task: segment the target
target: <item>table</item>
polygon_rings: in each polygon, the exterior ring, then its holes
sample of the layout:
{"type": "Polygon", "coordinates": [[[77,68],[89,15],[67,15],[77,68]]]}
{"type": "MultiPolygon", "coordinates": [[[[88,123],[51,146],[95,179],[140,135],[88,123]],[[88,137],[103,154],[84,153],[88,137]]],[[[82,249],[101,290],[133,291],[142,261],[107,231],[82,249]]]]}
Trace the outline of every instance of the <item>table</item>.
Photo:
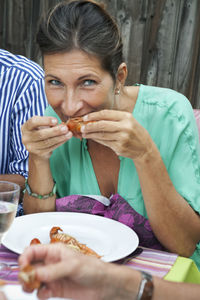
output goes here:
{"type": "MultiPolygon", "coordinates": [[[[131,268],[148,272],[155,276],[171,281],[180,282],[188,282],[193,283],[200,284],[200,273],[195,263],[189,258],[185,258],[173,253],[156,250],[151,249],[142,247],[143,252],[136,257],[132,259],[124,264],[131,268]]],[[[17,260],[19,256],[2,245],[0,247],[0,262],[4,262],[8,263],[11,267],[12,271],[6,278],[6,283],[13,284],[18,284],[18,280],[17,278],[19,269],[17,260]]]]}
{"type": "Polygon", "coordinates": [[[200,273],[196,265],[192,259],[179,256],[173,253],[156,250],[145,248],[143,248],[143,252],[138,256],[129,261],[126,265],[133,268],[141,271],[145,271],[155,276],[162,278],[166,280],[177,282],[183,282],[200,284],[200,273]]]}
{"type": "MultiPolygon", "coordinates": [[[[176,254],[147,248],[142,248],[143,250],[141,254],[125,263],[127,267],[148,272],[155,276],[157,276],[166,280],[174,281],[179,282],[187,282],[196,283],[200,284],[200,273],[197,268],[194,262],[190,259],[181,257],[176,254]]],[[[18,255],[15,253],[9,250],[2,245],[0,248],[0,262],[5,262],[9,264],[12,268],[12,272],[7,276],[6,281],[0,283],[6,283],[6,285],[2,285],[1,289],[3,290],[6,295],[8,300],[38,300],[35,290],[32,294],[28,294],[24,292],[18,282],[18,255]]],[[[48,300],[63,300],[60,298],[51,298],[48,300]]]]}

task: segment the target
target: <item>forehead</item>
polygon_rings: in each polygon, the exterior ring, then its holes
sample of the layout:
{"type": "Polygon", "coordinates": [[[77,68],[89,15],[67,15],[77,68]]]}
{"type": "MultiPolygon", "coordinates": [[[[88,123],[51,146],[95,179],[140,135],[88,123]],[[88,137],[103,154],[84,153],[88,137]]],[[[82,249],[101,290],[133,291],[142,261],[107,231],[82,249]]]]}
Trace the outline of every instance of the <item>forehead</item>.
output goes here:
{"type": "Polygon", "coordinates": [[[68,52],[49,54],[45,54],[44,57],[44,67],[45,73],[47,73],[51,71],[72,71],[76,72],[76,71],[80,72],[91,71],[99,73],[104,72],[106,71],[102,68],[100,60],[97,57],[93,55],[89,55],[86,53],[82,51],[78,50],[73,50],[69,52],[68,52]]]}

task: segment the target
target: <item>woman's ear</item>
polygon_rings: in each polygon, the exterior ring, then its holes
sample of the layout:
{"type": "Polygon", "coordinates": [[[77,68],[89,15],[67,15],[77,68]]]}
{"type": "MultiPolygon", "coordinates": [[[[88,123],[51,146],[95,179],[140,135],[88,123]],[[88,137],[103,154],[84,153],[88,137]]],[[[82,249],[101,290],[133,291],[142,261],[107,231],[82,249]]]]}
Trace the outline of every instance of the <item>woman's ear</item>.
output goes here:
{"type": "Polygon", "coordinates": [[[127,77],[128,71],[127,72],[127,67],[126,63],[122,62],[124,63],[121,63],[118,69],[117,74],[117,79],[116,77],[117,81],[116,86],[121,85],[121,84],[124,85],[127,77]]]}

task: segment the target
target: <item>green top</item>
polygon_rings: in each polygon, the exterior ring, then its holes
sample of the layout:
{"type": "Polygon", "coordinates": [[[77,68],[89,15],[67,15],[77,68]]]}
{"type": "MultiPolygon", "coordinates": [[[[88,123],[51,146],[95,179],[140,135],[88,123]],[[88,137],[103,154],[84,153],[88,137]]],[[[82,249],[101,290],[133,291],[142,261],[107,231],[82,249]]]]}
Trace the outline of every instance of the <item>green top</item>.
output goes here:
{"type": "MultiPolygon", "coordinates": [[[[181,94],[169,89],[140,85],[138,97],[133,113],[134,118],[148,131],[159,150],[170,177],[178,193],[183,196],[186,200],[196,212],[200,213],[200,151],[198,131],[192,108],[190,102],[181,94]]],[[[53,151],[50,161],[52,175],[57,184],[57,193],[58,197],[62,197],[74,194],[93,194],[100,195],[100,191],[89,153],[87,150],[87,142],[84,138],[82,141],[74,137],[63,145],[53,151]]],[[[139,213],[147,218],[147,215],[136,169],[132,160],[124,157],[120,157],[120,168],[118,180],[118,193],[139,213]]],[[[51,107],[49,106],[44,114],[58,117],[51,107]]],[[[198,245],[199,249],[199,256],[200,254],[200,245],[198,245]]],[[[200,266],[200,256],[199,257],[199,268],[200,266]]]]}

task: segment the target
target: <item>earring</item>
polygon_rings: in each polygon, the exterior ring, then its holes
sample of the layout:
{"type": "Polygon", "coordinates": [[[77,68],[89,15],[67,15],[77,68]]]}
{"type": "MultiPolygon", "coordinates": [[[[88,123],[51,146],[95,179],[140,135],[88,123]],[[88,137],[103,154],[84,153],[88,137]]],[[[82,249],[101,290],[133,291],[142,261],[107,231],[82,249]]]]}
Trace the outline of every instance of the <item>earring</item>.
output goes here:
{"type": "Polygon", "coordinates": [[[118,88],[116,88],[115,93],[116,95],[120,95],[120,89],[118,88]]]}

